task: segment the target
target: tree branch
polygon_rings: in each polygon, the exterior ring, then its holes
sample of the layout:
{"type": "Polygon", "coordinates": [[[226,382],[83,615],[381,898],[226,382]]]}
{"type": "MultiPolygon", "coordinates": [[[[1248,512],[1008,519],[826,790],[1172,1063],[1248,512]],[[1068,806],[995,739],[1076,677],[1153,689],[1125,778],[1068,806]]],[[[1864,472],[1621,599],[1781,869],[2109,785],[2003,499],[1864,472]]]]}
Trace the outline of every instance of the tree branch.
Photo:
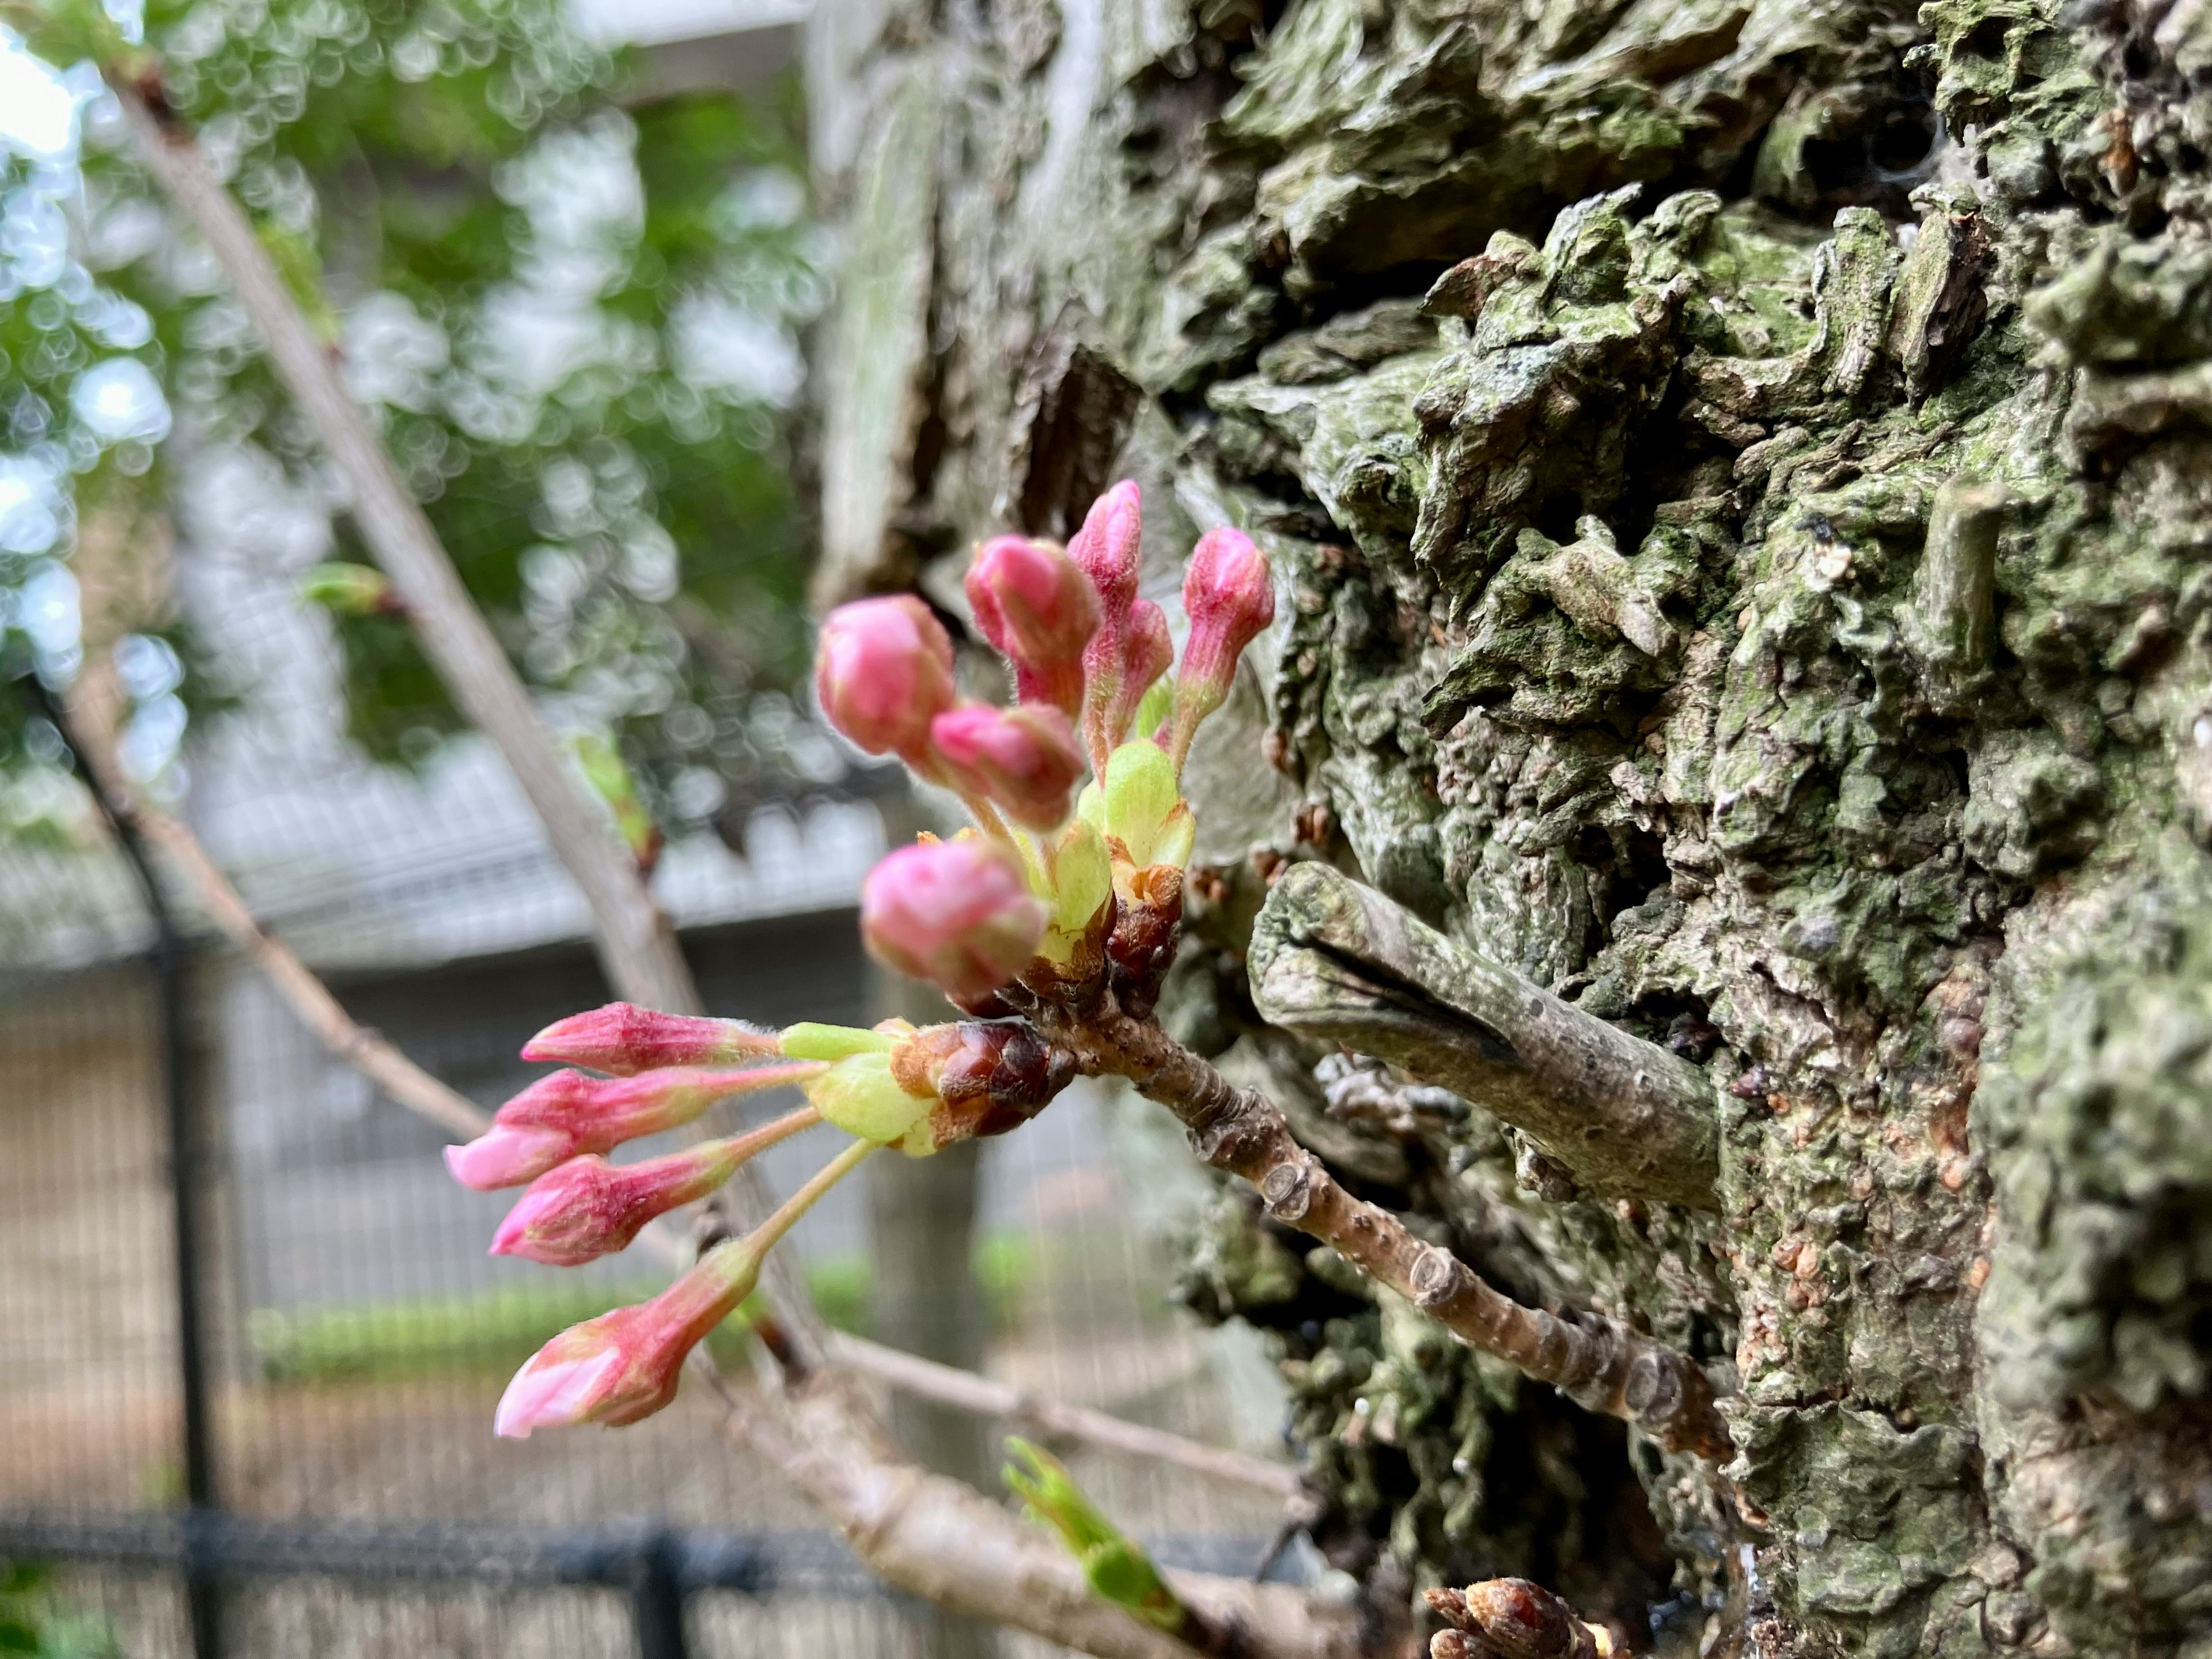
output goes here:
{"type": "Polygon", "coordinates": [[[1329,1243],[1373,1280],[1397,1291],[1470,1345],[1500,1358],[1590,1409],[1636,1423],[1667,1447],[1717,1459],[1732,1449],[1708,1377],[1691,1358],[1593,1313],[1564,1316],[1521,1305],[1493,1288],[1448,1251],[1416,1237],[1396,1215],[1346,1193],[1317,1158],[1297,1144],[1280,1110],[1255,1092],[1239,1089],[1157,1026],[1115,1012],[1109,1001],[1104,1012],[1083,1017],[1042,1002],[1026,1012],[1042,1032],[1074,1054],[1086,1073],[1118,1074],[1177,1115],[1200,1158],[1255,1186],[1273,1218],[1329,1243]]]}
{"type": "Polygon", "coordinates": [[[522,683],[462,583],[446,550],[340,375],[336,361],[306,319],[244,214],[219,180],[194,136],[175,116],[150,107],[142,90],[108,65],[108,81],[127,115],[143,161],[169,199],[213,252],[268,351],[271,365],[351,490],[353,512],[371,555],[394,582],[428,655],[459,708],[493,741],[511,768],[591,909],[599,950],[610,980],[625,999],[672,1012],[703,1012],[672,930],[597,808],[587,799],[529,699],[522,683]]]}
{"type": "Polygon", "coordinates": [[[991,1379],[846,1334],[833,1333],[825,1346],[831,1362],[874,1377],[904,1391],[968,1413],[1024,1426],[1042,1437],[1065,1439],[1176,1465],[1214,1480],[1225,1480],[1269,1492],[1288,1503],[1298,1499],[1304,1489],[1295,1469],[1080,1407],[1063,1405],[991,1379]]]}
{"type": "Polygon", "coordinates": [[[265,975],[283,1001],[334,1057],[357,1070],[405,1109],[465,1139],[481,1133],[489,1119],[472,1103],[416,1065],[380,1034],[356,1023],[318,977],[287,946],[264,931],[249,907],[186,825],[152,805],[125,779],[100,720],[66,705],[56,708],[64,738],[117,817],[162,851],[180,871],[218,930],[265,975]]]}
{"type": "Polygon", "coordinates": [[[1711,1084],[1701,1071],[1674,1054],[1590,1015],[1433,930],[1390,900],[1323,863],[1293,864],[1275,884],[1253,930],[1249,972],[1256,1007],[1273,1024],[1339,1041],[1461,1094],[1531,1135],[1595,1192],[1717,1209],[1717,1116],[1711,1084]]]}
{"type": "MultiPolygon", "coordinates": [[[[726,1431],[769,1461],[829,1515],[856,1555],[886,1582],[938,1604],[1020,1629],[1104,1659],[1188,1659],[1194,1646],[1147,1625],[1093,1594],[1079,1565],[1054,1537],[1025,1524],[962,1482],[927,1473],[904,1457],[836,1373],[797,1373],[781,1394],[720,1387],[730,1409],[726,1431]]],[[[1197,1650],[1263,1659],[1354,1659],[1364,1651],[1355,1612],[1290,1587],[1169,1570],[1164,1575],[1205,1633],[1197,1650]]]]}

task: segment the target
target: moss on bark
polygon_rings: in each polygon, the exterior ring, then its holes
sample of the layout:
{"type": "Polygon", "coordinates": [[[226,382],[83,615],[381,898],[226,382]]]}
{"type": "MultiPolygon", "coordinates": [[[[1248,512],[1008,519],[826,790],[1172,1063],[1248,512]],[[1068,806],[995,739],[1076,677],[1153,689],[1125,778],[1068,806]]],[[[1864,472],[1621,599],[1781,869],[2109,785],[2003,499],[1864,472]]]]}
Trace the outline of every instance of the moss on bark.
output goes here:
{"type": "MultiPolygon", "coordinates": [[[[1046,449],[1113,453],[1147,486],[1148,587],[1167,599],[1194,526],[1231,519],[1267,548],[1284,589],[1270,666],[1198,751],[1203,874],[1170,1016],[1181,1035],[1257,1070],[1331,1166],[1523,1297],[1623,1316],[1698,1354],[1729,1386],[1736,1456],[1720,1470],[1662,1455],[1483,1363],[1229,1195],[1191,1258],[1192,1304],[1277,1332],[1331,1552],[1401,1620],[1423,1585],[1509,1572],[1548,1581],[1640,1648],[1826,1652],[2181,1653],[2212,1644],[2212,1448],[2205,1392],[2212,1264],[2212,14],[2186,0],[1941,0],[1920,8],[1857,0],[1048,0],[988,11],[885,6],[817,54],[823,118],[887,86],[927,82],[936,195],[929,291],[839,336],[927,342],[896,455],[841,461],[851,477],[898,476],[881,502],[838,503],[840,586],[921,577],[951,606],[968,539],[1005,525],[1064,532],[1084,466],[1046,449]],[[1333,859],[1499,961],[1707,1066],[1724,1127],[1720,1216],[1595,1199],[1474,1103],[1441,1102],[1258,1030],[1237,968],[1267,871],[1293,857],[1333,859]]],[[[826,384],[826,444],[876,442],[854,412],[881,374],[826,384]]],[[[830,149],[826,181],[864,213],[882,199],[830,149]]]]}

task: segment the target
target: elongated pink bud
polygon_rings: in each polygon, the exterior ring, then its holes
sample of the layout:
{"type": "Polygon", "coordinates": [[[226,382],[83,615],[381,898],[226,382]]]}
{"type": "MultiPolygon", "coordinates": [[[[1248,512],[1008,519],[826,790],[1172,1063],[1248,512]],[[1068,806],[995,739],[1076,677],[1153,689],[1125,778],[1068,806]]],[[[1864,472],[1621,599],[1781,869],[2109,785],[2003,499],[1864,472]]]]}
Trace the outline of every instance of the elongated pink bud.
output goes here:
{"type": "Polygon", "coordinates": [[[1190,627],[1176,691],[1172,757],[1180,769],[1197,726],[1224,701],[1242,653],[1274,618],[1274,601],[1268,562],[1244,532],[1224,526],[1206,532],[1194,550],[1184,582],[1184,604],[1190,627]]]}
{"type": "Polygon", "coordinates": [[[590,1012],[567,1017],[540,1031],[520,1050],[523,1060],[580,1066],[622,1077],[659,1067],[733,1064],[750,1056],[772,1056],[778,1053],[776,1034],[757,1030],[736,1021],[666,1014],[617,1001],[590,1012]]]}
{"type": "Polygon", "coordinates": [[[1124,733],[1113,726],[1115,713],[1125,707],[1133,716],[1136,701],[1124,697],[1124,682],[1128,677],[1132,611],[1139,603],[1137,592],[1141,550],[1141,505],[1139,487],[1131,480],[1116,483],[1091,506],[1082,528],[1069,544],[1068,555],[1091,580],[1099,599],[1100,623],[1082,658],[1086,681],[1082,731],[1095,769],[1103,774],[1106,759],[1124,733]]]}
{"type": "Polygon", "coordinates": [[[1072,719],[1080,713],[1084,690],[1084,653],[1100,622],[1100,602],[1089,578],[1066,553],[1053,544],[1016,536],[994,538],[979,550],[967,574],[964,587],[981,630],[1015,667],[1018,695],[1023,702],[1054,706],[1072,719]]]}
{"type": "Polygon", "coordinates": [[[461,1184],[479,1190],[492,1190],[526,1183],[569,1155],[572,1137],[558,1130],[518,1127],[495,1123],[485,1133],[470,1143],[446,1146],[443,1153],[450,1172],[461,1184]]]}
{"type": "Polygon", "coordinates": [[[512,1380],[498,1407],[494,1427],[501,1437],[526,1437],[537,1428],[597,1421],[616,1425],[635,1422],[663,1408],[674,1399],[682,1364],[691,1349],[750,1295],[767,1254],[816,1202],[876,1149],[869,1141],[855,1141],[818,1171],[746,1238],[726,1242],[708,1252],[658,1297],[636,1306],[618,1309],[562,1333],[542,1348],[512,1380]]]}
{"type": "Polygon", "coordinates": [[[963,784],[994,802],[1019,823],[1042,832],[1054,829],[1067,818],[1073,787],[1086,775],[1089,764],[1066,717],[1054,707],[1035,703],[1006,709],[973,704],[939,715],[931,726],[932,746],[963,784]]]}
{"type": "Polygon", "coordinates": [[[1116,483],[1091,506],[1082,527],[1068,544],[1068,556],[1089,576],[1098,594],[1103,620],[1110,623],[1123,617],[1136,598],[1141,554],[1141,499],[1139,486],[1131,479],[1116,483]]]}
{"type": "Polygon", "coordinates": [[[1146,694],[1174,662],[1174,648],[1171,631],[1164,612],[1157,604],[1140,599],[1133,605],[1125,641],[1123,672],[1117,694],[1105,713],[1105,729],[1114,746],[1118,747],[1128,736],[1146,694]]]}
{"type": "Polygon", "coordinates": [[[615,1425],[635,1422],[665,1407],[675,1397],[682,1364],[690,1350],[744,1300],[757,1284],[762,1252],[749,1241],[728,1241],[714,1248],[659,1295],[640,1305],[620,1308],[565,1331],[548,1342],[512,1380],[497,1408],[494,1428],[500,1436],[523,1439],[535,1429],[595,1421],[615,1425]]]}
{"type": "Polygon", "coordinates": [[[626,1248],[650,1220],[678,1206],[703,1198],[726,1183],[738,1168],[760,1152],[821,1120],[818,1113],[808,1107],[744,1135],[714,1140],[664,1157],[617,1167],[596,1154],[574,1158],[538,1177],[511,1211],[496,1234],[489,1253],[517,1255],[553,1266],[578,1266],[626,1248]]]}
{"type": "Polygon", "coordinates": [[[574,1071],[556,1072],[534,1083],[501,1108],[491,1129],[477,1141],[446,1149],[447,1163],[457,1180],[481,1190],[523,1184],[574,1157],[607,1152],[624,1142],[691,1121],[720,1098],[806,1081],[824,1069],[818,1061],[732,1071],[657,1070],[623,1079],[593,1079],[574,1071]]]}
{"type": "Polygon", "coordinates": [[[926,842],[896,851],[878,865],[865,881],[862,899],[862,930],[869,950],[889,966],[908,975],[933,982],[954,996],[980,996],[1007,982],[1028,963],[1043,936],[1048,908],[1031,893],[1015,855],[996,843],[972,838],[946,842],[926,842]]]}
{"type": "Polygon", "coordinates": [[[955,702],[951,639],[926,605],[912,595],[901,594],[860,601],[838,607],[823,626],[817,649],[817,691],[823,713],[845,736],[870,754],[895,753],[912,763],[925,756],[930,720],[955,702]]]}

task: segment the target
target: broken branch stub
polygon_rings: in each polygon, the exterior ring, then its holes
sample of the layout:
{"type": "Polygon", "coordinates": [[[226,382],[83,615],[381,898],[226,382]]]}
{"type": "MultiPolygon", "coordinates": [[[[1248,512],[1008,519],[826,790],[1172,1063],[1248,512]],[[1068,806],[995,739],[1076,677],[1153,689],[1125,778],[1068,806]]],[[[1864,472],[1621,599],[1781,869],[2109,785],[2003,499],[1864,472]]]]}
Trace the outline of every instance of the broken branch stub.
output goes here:
{"type": "Polygon", "coordinates": [[[1462,1095],[1538,1140],[1589,1189],[1609,1195],[1657,1200],[1708,1211],[1717,1207],[1717,1116],[1710,1085],[1698,1067],[1565,1002],[1522,976],[1433,930],[1389,899],[1322,863],[1301,863],[1285,872],[1273,890],[1254,929],[1249,969],[1256,1006],[1266,1019],[1291,1030],[1333,1039],[1462,1095]]]}

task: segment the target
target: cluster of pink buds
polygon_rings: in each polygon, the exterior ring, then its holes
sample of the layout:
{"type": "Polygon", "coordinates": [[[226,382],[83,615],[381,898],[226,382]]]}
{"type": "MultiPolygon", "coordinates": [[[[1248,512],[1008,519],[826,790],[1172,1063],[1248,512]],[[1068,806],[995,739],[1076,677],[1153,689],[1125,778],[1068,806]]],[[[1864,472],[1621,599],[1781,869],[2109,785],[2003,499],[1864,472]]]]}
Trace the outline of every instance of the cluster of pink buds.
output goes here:
{"type": "Polygon", "coordinates": [[[712,1195],[754,1156],[801,1131],[825,1122],[853,1137],[848,1147],[751,1234],[712,1249],[659,1297],[595,1318],[555,1338],[518,1374],[498,1409],[497,1432],[523,1437],[534,1428],[583,1422],[630,1423],[673,1399],[679,1368],[691,1350],[750,1295],[767,1252],[818,1199],[875,1149],[890,1145],[918,1157],[958,1140],[1003,1133],[1033,1116],[1072,1079],[1073,1057],[1044,1044],[1021,1022],[972,1020],[921,1029],[895,1020],[872,1030],[807,1023],[771,1033],[729,1021],[667,1016],[620,1003],[556,1023],[525,1048],[526,1058],[579,1061],[614,1075],[598,1079],[568,1069],[543,1078],[502,1106],[485,1135],[447,1152],[448,1166],[462,1182],[482,1190],[530,1183],[496,1233],[490,1250],[556,1266],[578,1266],[624,1249],[656,1218],[712,1195]],[[808,1103],[746,1133],[702,1141],[678,1152],[618,1166],[603,1155],[624,1142],[694,1121],[716,1100],[795,1085],[808,1103]]]}
{"type": "Polygon", "coordinates": [[[912,595],[873,599],[841,607],[823,625],[815,684],[823,712],[849,740],[961,795],[976,828],[894,851],[869,875],[860,918],[867,947],[892,968],[934,983],[973,1018],[926,1028],[890,1021],[871,1030],[804,1024],[771,1033],[731,1021],[664,1016],[619,1004],[559,1022],[532,1041],[524,1057],[592,1068],[544,1077],[501,1108],[487,1134],[447,1154],[456,1178],[481,1189],[532,1183],[491,1248],[556,1265],[575,1265],[623,1248],[657,1216],[708,1196],[765,1147],[818,1123],[843,1131],[852,1143],[754,1232],[713,1249],[662,1295],[558,1335],[517,1376],[499,1408],[499,1433],[580,1421],[629,1423],[668,1403],[684,1357],[752,1292],[766,1252],[821,1194],[878,1146],[924,1156],[955,1141],[1007,1132],[1036,1115],[1072,1080],[1079,1061],[1032,1024],[1048,1005],[1086,1018],[1110,1010],[1148,1019],[1175,950],[1195,825],[1181,781],[1195,728],[1225,700],[1241,653],[1274,616],[1267,562],[1241,531],[1212,530],[1194,550],[1182,591],[1189,630],[1179,679],[1167,615],[1138,592],[1142,525],[1137,486],[1123,482],[1097,501],[1069,547],[1010,535],[979,548],[965,585],[978,629],[1011,662],[1017,701],[1008,708],[961,699],[950,636],[930,607],[912,595]],[[799,1089],[806,1106],[759,1129],[623,1166],[604,1156],[623,1142],[694,1121],[717,1101],[784,1085],[799,1089]]]}

